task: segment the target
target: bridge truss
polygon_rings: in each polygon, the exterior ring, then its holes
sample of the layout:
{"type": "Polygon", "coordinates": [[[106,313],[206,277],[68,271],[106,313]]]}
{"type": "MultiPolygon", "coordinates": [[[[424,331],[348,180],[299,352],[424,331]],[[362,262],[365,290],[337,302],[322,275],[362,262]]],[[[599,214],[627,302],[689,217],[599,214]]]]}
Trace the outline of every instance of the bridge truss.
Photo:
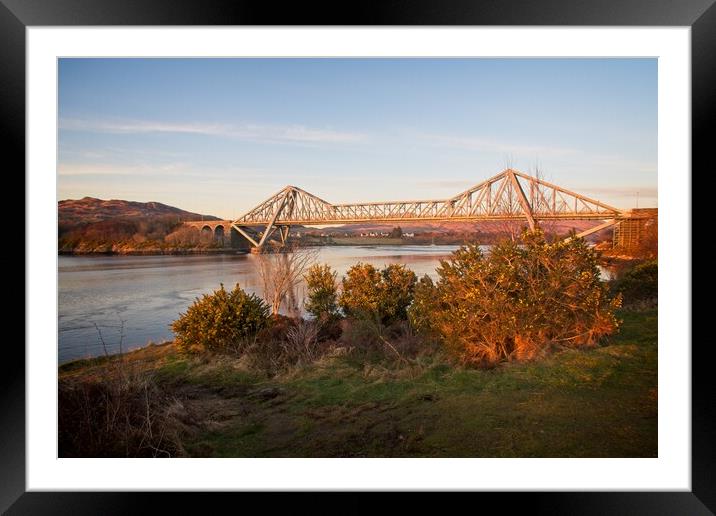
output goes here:
{"type": "Polygon", "coordinates": [[[556,185],[511,169],[506,170],[448,199],[433,200],[373,202],[348,204],[332,204],[295,186],[287,186],[248,212],[232,222],[232,227],[240,233],[255,247],[260,249],[275,231],[279,231],[281,242],[286,242],[290,225],[324,225],[372,222],[467,221],[498,221],[525,220],[530,229],[535,229],[539,221],[554,220],[600,220],[604,222],[577,235],[584,236],[613,225],[628,216],[626,212],[556,185]],[[251,233],[250,228],[264,227],[260,235],[251,233]]]}

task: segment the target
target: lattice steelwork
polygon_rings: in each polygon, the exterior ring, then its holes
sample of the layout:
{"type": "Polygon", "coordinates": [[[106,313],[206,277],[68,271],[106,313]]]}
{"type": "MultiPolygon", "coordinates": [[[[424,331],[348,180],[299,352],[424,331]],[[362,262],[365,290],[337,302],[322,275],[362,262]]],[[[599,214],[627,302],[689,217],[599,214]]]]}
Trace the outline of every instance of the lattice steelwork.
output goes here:
{"type": "MultiPolygon", "coordinates": [[[[292,225],[304,225],[343,224],[367,222],[446,221],[526,220],[531,228],[535,229],[535,222],[541,220],[568,219],[606,220],[598,229],[610,226],[624,214],[618,209],[510,168],[495,176],[449,199],[434,200],[374,202],[349,204],[332,204],[294,186],[288,186],[233,222],[232,226],[249,240],[255,247],[261,247],[276,227],[287,228],[292,225]],[[245,229],[251,226],[266,226],[258,243],[245,229]]],[[[583,236],[595,231],[590,229],[579,235],[583,236]]]]}

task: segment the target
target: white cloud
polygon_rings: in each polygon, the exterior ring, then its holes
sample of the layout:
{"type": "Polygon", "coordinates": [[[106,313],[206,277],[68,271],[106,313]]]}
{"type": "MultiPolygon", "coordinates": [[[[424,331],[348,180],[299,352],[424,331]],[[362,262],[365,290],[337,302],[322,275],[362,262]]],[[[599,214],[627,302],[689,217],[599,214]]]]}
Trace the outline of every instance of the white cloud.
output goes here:
{"type": "Polygon", "coordinates": [[[125,134],[139,134],[162,133],[192,134],[232,138],[260,142],[287,143],[353,143],[365,140],[365,135],[356,133],[314,128],[298,125],[268,125],[246,124],[240,125],[200,123],[171,123],[152,121],[96,121],[77,119],[61,119],[59,124],[60,130],[125,134]]]}
{"type": "Polygon", "coordinates": [[[63,176],[136,176],[154,174],[175,174],[187,170],[186,165],[181,163],[170,163],[155,165],[142,164],[136,165],[122,165],[95,163],[60,163],[58,166],[58,175],[63,176]]]}
{"type": "Polygon", "coordinates": [[[503,154],[511,154],[522,155],[526,154],[547,157],[563,156],[580,152],[576,149],[552,146],[534,145],[530,145],[511,142],[506,142],[479,137],[465,136],[430,134],[423,134],[419,137],[433,145],[488,152],[495,152],[503,154]]]}

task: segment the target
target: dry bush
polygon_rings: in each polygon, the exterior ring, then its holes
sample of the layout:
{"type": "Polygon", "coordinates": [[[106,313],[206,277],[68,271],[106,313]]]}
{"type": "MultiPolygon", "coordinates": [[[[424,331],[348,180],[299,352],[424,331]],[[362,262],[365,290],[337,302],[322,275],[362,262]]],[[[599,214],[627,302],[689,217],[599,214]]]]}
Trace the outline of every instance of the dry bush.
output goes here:
{"type": "Polygon", "coordinates": [[[596,252],[588,247],[583,239],[547,243],[540,231],[523,233],[521,244],[507,240],[496,245],[487,256],[476,246],[461,247],[437,269],[439,280],[435,285],[428,279],[422,280],[416,289],[414,302],[410,310],[410,318],[415,328],[423,334],[438,339],[453,357],[465,365],[491,367],[502,361],[534,358],[553,345],[574,347],[593,345],[601,338],[614,332],[619,327],[613,311],[620,305],[620,296],[610,300],[607,287],[600,279],[596,252]]]}
{"type": "Polygon", "coordinates": [[[383,362],[398,365],[408,365],[412,359],[432,350],[423,338],[416,333],[409,323],[405,321],[398,321],[388,325],[383,324],[380,320],[363,317],[362,318],[348,319],[343,322],[343,328],[340,343],[347,348],[353,357],[366,362],[383,362]]]}
{"type": "Polygon", "coordinates": [[[340,342],[346,346],[352,351],[356,350],[363,351],[375,350],[380,348],[380,338],[385,327],[378,321],[372,320],[366,318],[351,318],[343,321],[342,326],[342,332],[340,342]]]}
{"type": "Polygon", "coordinates": [[[184,454],[180,439],[183,425],[175,416],[177,400],[167,396],[161,391],[150,374],[135,369],[122,361],[121,355],[111,359],[100,379],[60,380],[58,387],[58,444],[60,457],[167,457],[180,456],[184,454]]]}
{"type": "Polygon", "coordinates": [[[387,333],[386,338],[389,342],[392,349],[403,359],[411,360],[424,355],[432,354],[436,349],[429,340],[425,339],[417,333],[411,324],[407,321],[400,321],[390,325],[387,329],[387,333]]]}
{"type": "Polygon", "coordinates": [[[318,321],[305,320],[301,318],[294,319],[279,315],[274,318],[270,326],[258,333],[255,343],[248,348],[246,352],[248,365],[250,368],[262,371],[271,376],[282,373],[294,367],[307,365],[321,358],[333,348],[333,342],[320,340],[319,335],[322,327],[318,321]]]}
{"type": "Polygon", "coordinates": [[[275,249],[266,246],[264,252],[256,255],[258,273],[262,281],[264,299],[269,304],[272,315],[277,315],[282,306],[286,305],[288,312],[297,315],[298,309],[298,304],[296,300],[296,289],[303,279],[304,275],[308,269],[315,261],[318,249],[314,248],[303,248],[296,246],[275,249]]]}
{"type": "Polygon", "coordinates": [[[296,362],[311,362],[319,357],[318,339],[319,327],[317,322],[300,319],[286,332],[285,348],[286,354],[296,358],[296,362]]]}

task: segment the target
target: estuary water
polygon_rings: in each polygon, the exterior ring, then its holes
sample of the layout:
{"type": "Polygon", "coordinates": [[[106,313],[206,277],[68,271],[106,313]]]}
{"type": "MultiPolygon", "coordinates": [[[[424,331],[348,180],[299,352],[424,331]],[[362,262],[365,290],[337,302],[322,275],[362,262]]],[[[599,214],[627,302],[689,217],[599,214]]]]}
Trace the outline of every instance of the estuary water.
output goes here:
{"type": "MultiPolygon", "coordinates": [[[[262,284],[258,269],[258,257],[250,254],[221,254],[217,255],[147,256],[58,256],[58,360],[60,364],[76,359],[103,355],[106,349],[109,354],[124,351],[173,339],[170,324],[201,295],[216,290],[222,282],[228,290],[238,282],[246,292],[262,295],[262,284]]],[[[403,246],[338,246],[317,248],[316,262],[329,264],[338,274],[339,280],[354,263],[362,262],[381,267],[391,263],[404,263],[419,276],[427,274],[435,278],[435,268],[459,246],[403,246]]],[[[296,293],[298,304],[302,304],[304,289],[300,285],[296,293]]]]}

